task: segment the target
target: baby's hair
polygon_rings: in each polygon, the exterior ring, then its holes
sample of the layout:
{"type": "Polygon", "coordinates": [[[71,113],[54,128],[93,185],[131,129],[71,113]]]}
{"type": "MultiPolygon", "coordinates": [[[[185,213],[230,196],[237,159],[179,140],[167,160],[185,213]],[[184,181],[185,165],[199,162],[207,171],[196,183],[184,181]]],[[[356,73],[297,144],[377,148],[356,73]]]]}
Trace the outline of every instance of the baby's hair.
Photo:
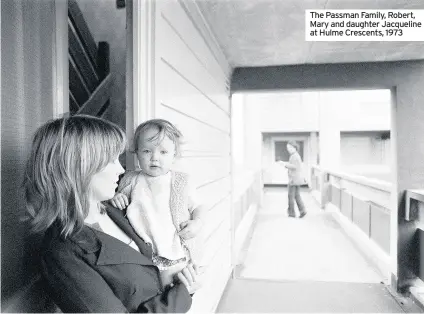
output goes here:
{"type": "Polygon", "coordinates": [[[181,132],[170,122],[166,120],[162,119],[152,119],[146,121],[139,125],[135,131],[134,138],[134,152],[136,153],[138,150],[139,140],[144,132],[150,129],[157,129],[158,131],[154,136],[148,139],[150,141],[154,141],[161,142],[165,136],[172,140],[175,146],[176,156],[181,156],[181,146],[183,142],[183,137],[181,132]]]}
{"type": "Polygon", "coordinates": [[[76,115],[71,117],[52,120],[39,127],[34,136],[31,151],[27,161],[23,185],[25,192],[25,198],[27,210],[31,218],[32,232],[45,232],[52,224],[58,224],[61,234],[65,237],[79,231],[82,227],[89,210],[90,184],[92,177],[111,162],[118,158],[125,148],[126,140],[124,131],[116,125],[108,121],[96,117],[81,115],[76,115]]]}

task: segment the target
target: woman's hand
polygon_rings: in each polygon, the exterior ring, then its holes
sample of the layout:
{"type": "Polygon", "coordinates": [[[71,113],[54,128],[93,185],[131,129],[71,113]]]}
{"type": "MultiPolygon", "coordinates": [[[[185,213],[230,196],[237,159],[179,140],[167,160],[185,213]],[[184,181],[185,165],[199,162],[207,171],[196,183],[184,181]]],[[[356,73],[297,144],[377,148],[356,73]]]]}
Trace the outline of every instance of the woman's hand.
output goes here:
{"type": "Polygon", "coordinates": [[[198,276],[197,270],[197,266],[191,263],[176,275],[178,281],[184,284],[189,292],[189,294],[192,294],[198,290],[201,286],[198,276]]]}
{"type": "Polygon", "coordinates": [[[121,193],[116,193],[114,197],[110,200],[110,203],[115,207],[121,210],[125,209],[128,206],[129,202],[129,201],[126,195],[121,193]]]}

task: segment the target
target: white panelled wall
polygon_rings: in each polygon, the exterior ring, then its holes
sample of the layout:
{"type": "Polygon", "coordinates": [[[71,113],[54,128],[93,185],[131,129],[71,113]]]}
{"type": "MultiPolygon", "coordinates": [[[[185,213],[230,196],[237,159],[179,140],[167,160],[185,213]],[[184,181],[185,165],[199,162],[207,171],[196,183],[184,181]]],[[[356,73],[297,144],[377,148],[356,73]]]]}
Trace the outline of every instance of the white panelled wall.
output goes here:
{"type": "Polygon", "coordinates": [[[252,113],[245,104],[245,96],[241,94],[233,94],[231,98],[231,133],[232,175],[232,221],[233,239],[232,257],[233,267],[237,266],[242,261],[238,260],[243,257],[242,251],[249,234],[252,230],[256,214],[262,203],[263,184],[262,177],[261,165],[252,161],[251,147],[261,143],[261,133],[254,126],[257,121],[257,116],[250,114],[252,113]]]}
{"type": "Polygon", "coordinates": [[[205,272],[202,276],[203,286],[195,295],[191,312],[207,312],[215,310],[231,272],[231,174],[230,139],[230,109],[228,84],[230,69],[207,27],[193,2],[172,0],[174,1],[156,1],[154,11],[154,72],[152,76],[154,106],[151,110],[154,117],[167,119],[177,126],[185,136],[182,157],[175,167],[190,174],[197,187],[197,193],[209,210],[206,223],[201,235],[204,253],[201,264],[205,266],[205,272]]]}

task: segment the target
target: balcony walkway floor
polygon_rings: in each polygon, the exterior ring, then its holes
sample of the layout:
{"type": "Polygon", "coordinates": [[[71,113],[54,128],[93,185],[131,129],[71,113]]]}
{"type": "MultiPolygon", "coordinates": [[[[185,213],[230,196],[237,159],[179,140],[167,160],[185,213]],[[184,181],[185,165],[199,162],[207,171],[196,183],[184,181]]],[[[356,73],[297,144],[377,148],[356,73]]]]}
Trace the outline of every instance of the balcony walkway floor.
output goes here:
{"type": "Polygon", "coordinates": [[[401,304],[399,297],[394,298],[385,285],[386,279],[358,249],[343,231],[331,213],[322,211],[316,202],[306,189],[301,193],[308,211],[307,215],[302,219],[288,218],[286,213],[287,203],[287,189],[280,187],[265,188],[263,207],[258,213],[253,231],[241,255],[240,262],[235,271],[235,279],[230,279],[217,309],[217,313],[228,312],[237,313],[256,312],[303,313],[307,312],[346,313],[389,313],[422,312],[417,306],[408,301],[401,304]]]}

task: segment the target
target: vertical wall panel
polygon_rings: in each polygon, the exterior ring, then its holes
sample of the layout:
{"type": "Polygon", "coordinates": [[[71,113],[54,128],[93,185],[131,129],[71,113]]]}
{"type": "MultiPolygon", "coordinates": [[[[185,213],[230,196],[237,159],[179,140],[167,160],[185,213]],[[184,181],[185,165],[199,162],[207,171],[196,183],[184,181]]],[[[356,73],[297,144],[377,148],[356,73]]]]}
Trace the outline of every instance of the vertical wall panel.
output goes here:
{"type": "Polygon", "coordinates": [[[354,196],[353,197],[352,207],[353,209],[353,222],[359,227],[363,230],[368,237],[370,236],[370,205],[369,203],[358,198],[354,196]]]}
{"type": "Polygon", "coordinates": [[[390,212],[386,209],[371,202],[370,208],[371,212],[371,229],[370,233],[371,237],[386,253],[390,254],[390,212]]]}
{"type": "Polygon", "coordinates": [[[210,210],[205,228],[204,247],[205,254],[201,264],[207,265],[204,277],[207,283],[194,297],[193,311],[211,311],[218,302],[231,270],[230,251],[230,212],[231,208],[230,193],[231,172],[230,165],[230,119],[228,85],[229,79],[225,73],[227,65],[219,64],[213,53],[209,48],[212,40],[199,32],[201,25],[196,25],[192,14],[199,13],[191,12],[184,0],[155,1],[155,52],[154,61],[155,65],[154,82],[155,102],[153,110],[156,117],[167,119],[176,125],[182,132],[184,136],[183,156],[175,167],[190,174],[198,189],[199,195],[210,210]]]}
{"type": "Polygon", "coordinates": [[[341,192],[340,188],[337,187],[333,185],[331,185],[331,201],[336,207],[340,209],[341,207],[341,192]]]}
{"type": "Polygon", "coordinates": [[[345,190],[341,190],[341,212],[350,220],[352,220],[352,195],[345,190]]]}

